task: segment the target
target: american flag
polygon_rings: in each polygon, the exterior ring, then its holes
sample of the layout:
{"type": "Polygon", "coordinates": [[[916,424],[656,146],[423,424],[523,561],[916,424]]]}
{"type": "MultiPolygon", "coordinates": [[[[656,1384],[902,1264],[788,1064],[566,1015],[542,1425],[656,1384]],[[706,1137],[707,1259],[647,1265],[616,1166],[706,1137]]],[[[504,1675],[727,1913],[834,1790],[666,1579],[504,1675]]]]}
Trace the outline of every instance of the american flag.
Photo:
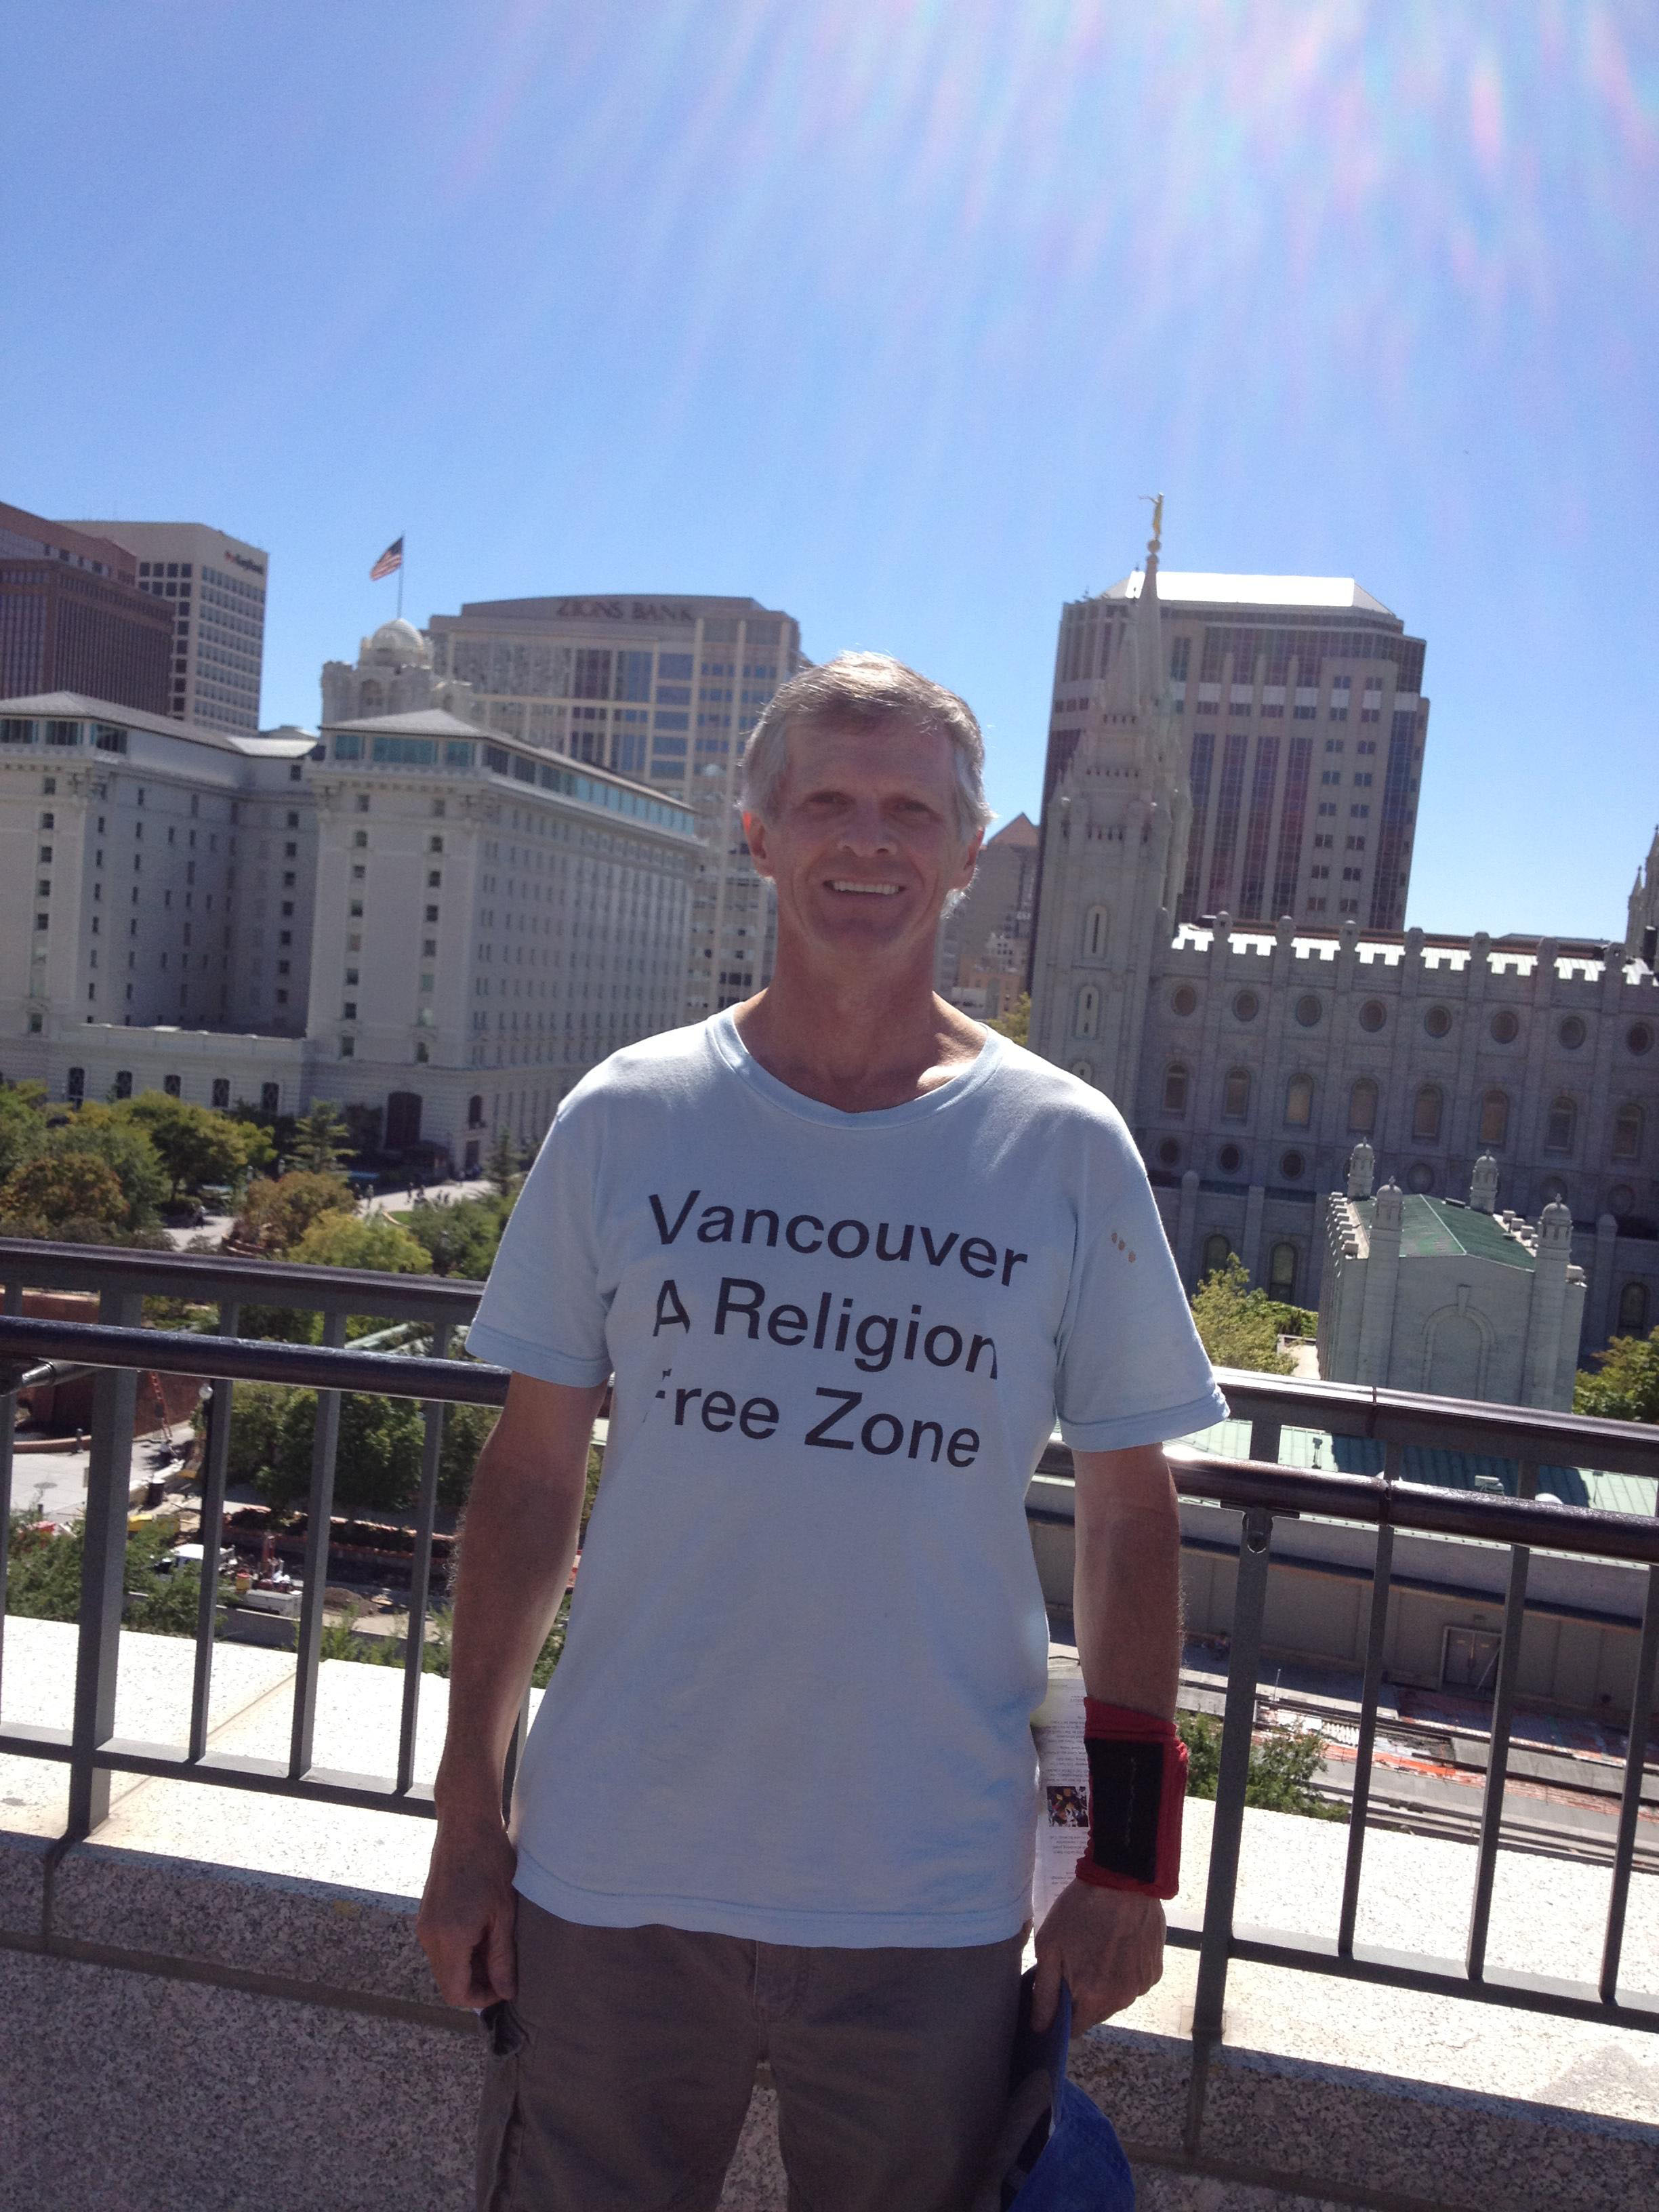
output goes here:
{"type": "Polygon", "coordinates": [[[369,573],[371,580],[380,580],[402,567],[404,556],[404,541],[402,536],[390,544],[374,563],[369,573]]]}

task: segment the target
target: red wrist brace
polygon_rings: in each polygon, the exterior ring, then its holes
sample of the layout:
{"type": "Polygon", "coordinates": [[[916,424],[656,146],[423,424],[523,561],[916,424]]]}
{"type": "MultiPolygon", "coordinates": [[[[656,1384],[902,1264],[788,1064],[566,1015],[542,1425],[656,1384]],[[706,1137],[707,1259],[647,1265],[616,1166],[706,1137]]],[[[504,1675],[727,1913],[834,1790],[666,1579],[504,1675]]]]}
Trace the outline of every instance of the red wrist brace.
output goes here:
{"type": "Polygon", "coordinates": [[[1140,1712],[1085,1697],[1085,1739],[1090,1769],[1091,1841],[1077,1866],[1077,1878],[1091,1885],[1171,1899],[1179,1890],[1182,1820],[1187,1779],[1188,1752],[1173,1724],[1140,1712]]]}

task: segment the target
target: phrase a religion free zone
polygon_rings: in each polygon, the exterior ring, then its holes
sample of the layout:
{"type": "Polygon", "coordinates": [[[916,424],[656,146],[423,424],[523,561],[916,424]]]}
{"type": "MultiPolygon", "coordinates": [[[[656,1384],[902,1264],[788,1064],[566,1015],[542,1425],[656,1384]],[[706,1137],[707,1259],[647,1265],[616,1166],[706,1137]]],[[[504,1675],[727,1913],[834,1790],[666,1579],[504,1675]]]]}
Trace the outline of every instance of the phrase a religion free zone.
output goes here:
{"type": "MultiPolygon", "coordinates": [[[[874,1313],[854,1317],[853,1297],[820,1291],[814,1309],[789,1301],[772,1302],[760,1280],[723,1274],[714,1296],[712,1334],[738,1334],[787,1349],[805,1346],[848,1357],[864,1373],[880,1374],[896,1360],[998,1378],[996,1346],[989,1334],[970,1334],[944,1321],[927,1325],[920,1302],[912,1303],[908,1316],[874,1313]]],[[[926,1224],[870,1225],[850,1217],[830,1224],[807,1212],[784,1220],[773,1208],[747,1208],[739,1235],[735,1208],[717,1203],[702,1208],[694,1240],[703,1244],[784,1244],[805,1256],[826,1251],[840,1260],[858,1260],[872,1250],[880,1261],[945,1268],[952,1259],[969,1276],[1006,1287],[1029,1255],[953,1230],[938,1237],[926,1224]]],[[[821,1388],[800,1442],[810,1447],[895,1456],[968,1468],[977,1456],[981,1438],[970,1425],[948,1431],[942,1421],[866,1410],[864,1390],[821,1388]]],[[[711,1434],[734,1433],[756,1443],[775,1436],[784,1415],[771,1397],[755,1395],[740,1403],[731,1391],[699,1385],[672,1388],[674,1426],[696,1422],[711,1434]]],[[[658,1288],[653,1337],[683,1329],[689,1344],[694,1333],[693,1314],[672,1274],[658,1288]]],[[[658,1193],[649,1198],[660,1243],[672,1247],[684,1229],[702,1192],[692,1190],[672,1218],[658,1193]]],[[[670,1400],[672,1370],[665,1370],[659,1400],[670,1400]]]]}

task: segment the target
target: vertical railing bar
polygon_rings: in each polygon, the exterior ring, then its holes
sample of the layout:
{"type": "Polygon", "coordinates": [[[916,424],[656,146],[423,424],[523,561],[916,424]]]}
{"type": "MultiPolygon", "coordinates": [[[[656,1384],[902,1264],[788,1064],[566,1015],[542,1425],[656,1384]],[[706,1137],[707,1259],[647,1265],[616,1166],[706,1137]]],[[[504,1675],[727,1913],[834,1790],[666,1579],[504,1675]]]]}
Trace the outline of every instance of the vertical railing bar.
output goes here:
{"type": "MultiPolygon", "coordinates": [[[[3,1698],[4,1648],[14,1467],[14,1442],[18,1394],[15,1387],[0,1392],[0,1701],[3,1698]]],[[[3,1290],[3,1311],[8,1315],[21,1315],[23,1287],[21,1279],[6,1282],[3,1290]]]]}
{"type": "MultiPolygon", "coordinates": [[[[323,1626],[341,1402],[340,1392],[318,1391],[297,1655],[289,1778],[299,1779],[312,1765],[318,1673],[323,1626]]],[[[343,1344],[347,1316],[335,1310],[325,1315],[322,1343],[336,1349],[343,1344]]]]}
{"type": "Polygon", "coordinates": [[[1490,1750],[1482,1809],[1474,1891],[1465,1968],[1472,1982],[1483,1978],[1497,1855],[1501,1829],[1515,1688],[1518,1674],[1530,1553],[1528,1547],[1515,1544],[1511,1555],[1491,1728],[1490,1750]]]}
{"type": "Polygon", "coordinates": [[[504,1821],[510,1820],[516,1776],[529,1726],[532,1684],[526,1682],[504,1762],[501,1802],[501,1815],[504,1821]]]}
{"type": "MultiPolygon", "coordinates": [[[[218,1556],[222,1540],[234,1389],[231,1381],[220,1376],[210,1382],[201,1467],[199,1534],[203,1552],[187,1759],[194,1764],[204,1756],[208,1739],[218,1588],[218,1556]]],[[[235,1336],[239,1320],[239,1304],[227,1300],[219,1307],[216,1334],[222,1337],[235,1336]]]]}
{"type": "MultiPolygon", "coordinates": [[[[1348,1838],[1338,1936],[1339,1955],[1352,1957],[1363,1863],[1377,1715],[1385,1654],[1395,1533],[1391,1522],[1378,1527],[1348,1838]]],[[[1404,1448],[1392,1440],[1385,1445],[1385,1480],[1398,1480],[1404,1448]]]]}
{"type": "MultiPolygon", "coordinates": [[[[396,1789],[399,1796],[409,1790],[413,1777],[415,1743],[422,1681],[434,1530],[446,1408],[442,1401],[428,1401],[423,1408],[424,1432],[416,1542],[411,1561],[396,1789]]],[[[449,1357],[450,1324],[440,1322],[434,1323],[429,1356],[441,1359],[449,1357]]]]}
{"type": "MultiPolygon", "coordinates": [[[[66,1837],[82,1840],[108,1815],[111,1782],[109,1772],[95,1765],[95,1753],[113,1732],[131,1478],[131,1450],[138,1377],[137,1370],[104,1368],[95,1374],[89,1440],[88,1504],[82,1527],[82,1557],[66,1837]]],[[[113,1288],[100,1292],[99,1318],[104,1325],[133,1327],[143,1324],[143,1296],[113,1288]]]]}
{"type": "Polygon", "coordinates": [[[1201,2125],[1209,2052],[1221,2040],[1244,1808],[1254,1726],[1273,1516],[1259,1506],[1243,1513],[1207,1883],[1191,2032],[1194,2048],[1188,2133],[1188,2154],[1195,2154],[1201,2125]]]}
{"type": "Polygon", "coordinates": [[[1615,2003],[1631,1875],[1654,1705],[1656,1673],[1659,1669],[1659,1566],[1650,1566],[1632,1698],[1625,1777],[1616,1840],[1599,1990],[1604,2003],[1615,2003]]]}

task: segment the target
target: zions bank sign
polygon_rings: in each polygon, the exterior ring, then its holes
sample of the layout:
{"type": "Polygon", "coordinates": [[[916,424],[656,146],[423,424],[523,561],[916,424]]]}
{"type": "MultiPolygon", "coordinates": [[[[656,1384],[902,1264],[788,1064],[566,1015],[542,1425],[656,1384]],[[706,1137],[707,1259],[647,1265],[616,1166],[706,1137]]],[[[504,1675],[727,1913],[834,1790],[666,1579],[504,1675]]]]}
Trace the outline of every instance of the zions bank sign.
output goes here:
{"type": "Polygon", "coordinates": [[[556,601],[555,610],[556,618],[586,619],[597,618],[649,623],[695,624],[696,610],[683,604],[617,599],[571,599],[556,601]]]}

